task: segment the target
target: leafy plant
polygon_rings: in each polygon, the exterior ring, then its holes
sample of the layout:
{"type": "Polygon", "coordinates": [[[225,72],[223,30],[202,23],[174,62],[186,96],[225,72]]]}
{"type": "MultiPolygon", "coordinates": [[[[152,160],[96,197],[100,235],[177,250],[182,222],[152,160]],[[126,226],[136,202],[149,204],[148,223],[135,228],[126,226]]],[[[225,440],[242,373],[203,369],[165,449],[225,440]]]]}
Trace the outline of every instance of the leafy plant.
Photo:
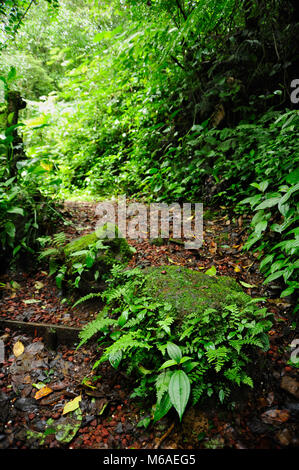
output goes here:
{"type": "Polygon", "coordinates": [[[253,388],[253,381],[249,374],[250,364],[258,347],[266,351],[269,346],[267,331],[272,327],[266,309],[257,307],[258,299],[248,302],[245,307],[240,308],[240,298],[243,294],[236,294],[230,298],[224,299],[221,310],[207,308],[202,315],[188,314],[182,322],[178,321],[175,309],[168,302],[158,302],[149,296],[144,286],[145,280],[144,274],[138,269],[123,271],[118,267],[114,267],[110,281],[110,287],[101,295],[106,302],[104,310],[81,331],[79,347],[95,335],[99,336],[99,344],[102,350],[101,358],[93,365],[96,369],[103,361],[109,361],[113,368],[125,367],[128,373],[134,375],[137,386],[131,396],[151,400],[156,394],[156,402],[153,413],[153,421],[158,421],[174,406],[181,420],[192,391],[193,403],[214,395],[221,402],[225,401],[234,387],[245,384],[253,388]],[[166,352],[169,358],[165,360],[166,352]]]}

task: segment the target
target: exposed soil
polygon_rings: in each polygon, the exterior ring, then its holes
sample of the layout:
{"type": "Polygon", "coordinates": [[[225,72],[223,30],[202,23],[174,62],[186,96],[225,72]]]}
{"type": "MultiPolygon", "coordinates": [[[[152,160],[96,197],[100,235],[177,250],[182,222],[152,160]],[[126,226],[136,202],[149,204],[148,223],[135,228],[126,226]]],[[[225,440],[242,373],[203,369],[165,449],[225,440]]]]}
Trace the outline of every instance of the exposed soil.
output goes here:
{"type": "MultiPolygon", "coordinates": [[[[234,408],[230,410],[216,406],[212,401],[203,407],[187,411],[181,425],[173,412],[154,426],[150,425],[146,430],[137,423],[145,416],[138,402],[130,399],[133,386],[131,379],[104,363],[96,372],[91,369],[98,354],[94,344],[79,348],[60,345],[54,352],[45,346],[45,338],[30,336],[8,329],[0,329],[0,339],[5,345],[5,362],[0,365],[0,448],[167,448],[183,448],[187,449],[228,447],[235,448],[278,448],[298,446],[299,387],[298,370],[288,364],[291,352],[290,343],[299,336],[295,329],[292,299],[279,299],[279,286],[266,287],[262,285],[263,279],[258,270],[258,261],[255,254],[243,253],[242,248],[250,218],[230,218],[226,208],[220,208],[216,214],[206,209],[204,223],[204,245],[198,250],[185,250],[184,245],[178,241],[160,240],[127,240],[137,251],[130,263],[130,267],[146,267],[152,265],[176,264],[204,271],[213,265],[217,268],[217,275],[227,274],[255,287],[244,289],[254,297],[267,296],[267,308],[274,314],[275,323],[270,333],[271,349],[266,353],[261,353],[262,370],[256,370],[255,390],[237,394],[234,408]],[[53,429],[59,424],[66,426],[68,414],[62,415],[65,404],[80,395],[82,416],[72,426],[78,428],[74,437],[67,443],[53,429]],[[46,384],[51,390],[47,396],[35,399],[39,382],[46,384]],[[25,347],[24,353],[16,357],[13,348],[18,341],[25,347]]],[[[10,272],[1,277],[0,318],[31,322],[80,327],[92,319],[99,309],[97,302],[72,309],[73,299],[67,299],[66,294],[59,292],[45,265],[29,272],[10,272]]],[[[64,231],[70,239],[92,231],[96,225],[95,203],[74,203],[66,202],[63,211],[64,220],[55,232],[64,231]]]]}

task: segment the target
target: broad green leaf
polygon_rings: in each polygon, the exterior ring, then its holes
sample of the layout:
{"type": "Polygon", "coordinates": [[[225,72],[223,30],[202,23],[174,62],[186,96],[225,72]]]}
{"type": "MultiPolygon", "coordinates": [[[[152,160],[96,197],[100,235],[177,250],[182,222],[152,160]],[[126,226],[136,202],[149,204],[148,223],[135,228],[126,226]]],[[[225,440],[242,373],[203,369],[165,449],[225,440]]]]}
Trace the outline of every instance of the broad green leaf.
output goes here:
{"type": "Polygon", "coordinates": [[[12,222],[8,221],[7,223],[6,221],[4,228],[5,226],[5,230],[7,234],[8,235],[10,236],[8,237],[14,238],[15,236],[16,230],[15,226],[12,222]]]}
{"type": "Polygon", "coordinates": [[[169,389],[168,389],[171,402],[175,408],[178,413],[180,420],[181,420],[189,399],[190,393],[190,382],[188,377],[185,372],[181,370],[177,370],[172,374],[169,385],[169,389]]]}
{"type": "Polygon", "coordinates": [[[91,268],[93,265],[95,261],[95,254],[89,252],[86,257],[86,259],[85,263],[87,268],[91,268]]]}
{"type": "Polygon", "coordinates": [[[173,343],[169,342],[167,345],[167,350],[169,357],[178,363],[179,363],[182,357],[182,355],[181,351],[179,347],[173,343]]]}
{"type": "Polygon", "coordinates": [[[255,226],[255,233],[258,235],[262,234],[260,233],[266,230],[267,226],[267,222],[268,221],[264,220],[260,222],[255,226]]]}
{"type": "Polygon", "coordinates": [[[266,192],[265,191],[267,188],[269,184],[269,181],[265,180],[260,183],[255,183],[257,182],[251,183],[251,187],[252,186],[256,188],[262,192],[266,192]]]}
{"type": "Polygon", "coordinates": [[[263,269],[267,264],[271,263],[274,257],[274,254],[270,254],[272,255],[267,255],[262,261],[260,264],[260,269],[263,269]]]}
{"type": "Polygon", "coordinates": [[[281,298],[286,297],[290,295],[292,295],[295,290],[295,287],[289,287],[287,288],[282,292],[280,296],[281,298]]]}
{"type": "Polygon", "coordinates": [[[6,212],[11,213],[13,213],[18,214],[23,216],[24,214],[24,210],[22,208],[16,207],[14,207],[10,209],[6,212]]]}
{"type": "Polygon", "coordinates": [[[273,281],[278,278],[282,276],[284,272],[283,270],[279,271],[278,271],[274,273],[273,273],[266,278],[264,282],[264,284],[266,284],[273,281]]]}
{"type": "Polygon", "coordinates": [[[84,255],[87,255],[89,253],[88,250],[79,250],[81,251],[77,251],[70,254],[71,257],[76,257],[84,255]]]}
{"type": "Polygon", "coordinates": [[[166,368],[170,367],[174,365],[176,365],[179,363],[176,360],[172,359],[165,361],[159,369],[160,370],[162,370],[166,368]]]}
{"type": "Polygon", "coordinates": [[[128,319],[129,313],[128,309],[127,311],[126,309],[125,312],[124,310],[120,316],[119,316],[118,320],[118,324],[120,327],[124,326],[128,319]]]}
{"type": "Polygon", "coordinates": [[[209,276],[215,276],[217,272],[216,268],[214,265],[206,271],[205,270],[205,274],[207,274],[209,276]]]}
{"type": "Polygon", "coordinates": [[[272,207],[276,205],[277,205],[281,198],[282,197],[273,197],[265,200],[256,207],[255,210],[258,210],[272,207]]]}
{"type": "Polygon", "coordinates": [[[118,350],[117,352],[109,354],[109,361],[113,368],[117,369],[122,359],[123,353],[122,355],[122,350],[118,350]]]}
{"type": "Polygon", "coordinates": [[[156,405],[156,407],[154,415],[154,422],[156,422],[163,418],[168,412],[172,407],[172,403],[168,391],[166,394],[165,392],[161,400],[156,405]]]}

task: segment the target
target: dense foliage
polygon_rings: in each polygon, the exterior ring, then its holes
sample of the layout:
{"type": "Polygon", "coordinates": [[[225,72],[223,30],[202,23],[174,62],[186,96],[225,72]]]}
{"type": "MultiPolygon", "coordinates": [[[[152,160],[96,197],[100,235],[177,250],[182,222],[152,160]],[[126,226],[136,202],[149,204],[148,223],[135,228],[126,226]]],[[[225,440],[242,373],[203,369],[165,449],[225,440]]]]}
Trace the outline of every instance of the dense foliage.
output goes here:
{"type": "MultiPolygon", "coordinates": [[[[65,262],[59,264],[66,240],[61,237],[40,237],[51,232],[55,198],[79,197],[104,198],[124,193],[138,199],[172,202],[202,202],[253,215],[245,249],[257,252],[266,283],[279,282],[282,296],[295,296],[298,291],[298,154],[298,134],[299,112],[291,94],[291,83],[297,76],[299,23],[295,0],[104,0],[100,2],[78,0],[0,1],[1,40],[0,87],[0,227],[1,258],[10,260],[36,248],[36,238],[48,248],[42,256],[51,256],[59,288],[67,278],[69,268],[65,262]]],[[[121,272],[115,267],[110,289],[103,295],[107,305],[104,313],[82,333],[82,342],[100,331],[104,353],[100,361],[107,360],[116,368],[122,360],[130,372],[138,375],[135,396],[157,396],[154,419],[159,420],[173,405],[181,419],[192,388],[193,402],[211,394],[224,401],[233,385],[253,385],[248,369],[254,350],[265,346],[265,333],[270,326],[266,311],[249,302],[240,305],[240,294],[225,300],[219,309],[208,309],[199,317],[188,315],[181,324],[175,323],[175,310],[140,291],[145,281],[139,271],[121,272]]],[[[72,265],[71,287],[77,287],[93,265],[98,251],[104,247],[97,241],[81,250],[82,259],[72,265]]]]}
{"type": "Polygon", "coordinates": [[[232,389],[243,384],[253,387],[253,382],[248,373],[256,348],[268,349],[269,343],[266,333],[273,324],[267,318],[268,314],[265,308],[257,308],[256,303],[262,299],[253,300],[242,292],[233,292],[224,298],[217,308],[205,307],[200,314],[191,311],[180,320],[174,304],[158,301],[148,291],[144,274],[139,269],[123,271],[118,266],[113,269],[109,289],[104,292],[103,297],[107,305],[97,318],[86,326],[80,335],[82,345],[95,334],[100,332],[99,344],[103,347],[103,355],[94,365],[95,369],[102,362],[109,360],[112,366],[116,368],[121,364],[122,370],[135,374],[137,386],[131,396],[153,400],[156,394],[154,421],[160,420],[174,405],[181,419],[188,401],[191,387],[193,404],[204,398],[214,395],[221,403],[229,396],[232,389]]]}

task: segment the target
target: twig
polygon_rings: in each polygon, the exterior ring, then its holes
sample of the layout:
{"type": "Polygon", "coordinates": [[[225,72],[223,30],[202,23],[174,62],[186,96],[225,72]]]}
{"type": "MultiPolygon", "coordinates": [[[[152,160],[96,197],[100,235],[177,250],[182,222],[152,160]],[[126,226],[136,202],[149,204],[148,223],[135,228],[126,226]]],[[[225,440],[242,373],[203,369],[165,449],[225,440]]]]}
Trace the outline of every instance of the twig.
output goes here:
{"type": "Polygon", "coordinates": [[[154,448],[154,449],[158,449],[162,443],[170,434],[174,428],[175,424],[175,422],[173,422],[167,431],[162,436],[156,444],[154,448]]]}
{"type": "Polygon", "coordinates": [[[178,60],[175,56],[172,55],[170,56],[173,61],[182,69],[185,70],[185,68],[178,60]]]}
{"type": "Polygon", "coordinates": [[[31,0],[31,1],[24,13],[21,17],[16,27],[15,31],[17,31],[20,25],[28,12],[35,0],[31,0]]]}
{"type": "Polygon", "coordinates": [[[176,2],[177,6],[183,17],[186,22],[187,18],[186,14],[183,9],[182,4],[181,6],[180,0],[176,0],[176,2]]]}
{"type": "Polygon", "coordinates": [[[277,46],[276,38],[274,32],[272,31],[273,38],[274,42],[274,46],[277,57],[280,62],[280,57],[277,46]]]}

